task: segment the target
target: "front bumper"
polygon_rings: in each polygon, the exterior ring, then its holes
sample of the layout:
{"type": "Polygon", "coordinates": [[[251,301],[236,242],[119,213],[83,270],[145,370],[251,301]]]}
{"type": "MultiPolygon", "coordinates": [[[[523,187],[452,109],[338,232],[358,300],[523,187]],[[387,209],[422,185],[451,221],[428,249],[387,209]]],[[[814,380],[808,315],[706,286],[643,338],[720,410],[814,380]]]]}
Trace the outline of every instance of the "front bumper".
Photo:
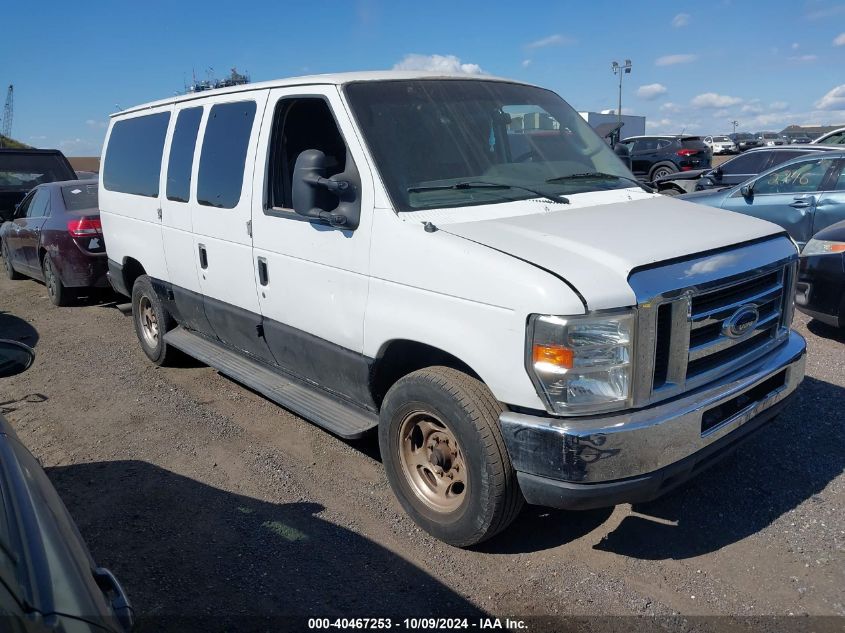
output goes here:
{"type": "Polygon", "coordinates": [[[641,502],[661,495],[701,471],[779,413],[804,377],[806,343],[799,334],[792,332],[786,342],[765,356],[709,385],[649,408],[612,415],[584,418],[559,418],[506,412],[499,416],[504,438],[526,501],[531,504],[570,509],[584,509],[608,506],[626,502],[641,502]]]}

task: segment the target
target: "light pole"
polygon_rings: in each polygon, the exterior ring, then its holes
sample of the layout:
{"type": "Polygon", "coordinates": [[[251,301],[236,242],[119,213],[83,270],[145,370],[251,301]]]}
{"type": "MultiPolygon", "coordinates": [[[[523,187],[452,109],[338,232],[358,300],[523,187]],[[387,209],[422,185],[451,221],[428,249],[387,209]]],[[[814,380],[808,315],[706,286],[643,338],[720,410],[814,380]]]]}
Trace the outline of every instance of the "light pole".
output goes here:
{"type": "Polygon", "coordinates": [[[624,65],[620,65],[617,61],[612,61],[612,70],[614,74],[619,76],[618,106],[617,113],[617,121],[621,123],[622,97],[622,86],[623,74],[631,74],[632,64],[631,59],[626,59],[624,65]]]}
{"type": "Polygon", "coordinates": [[[733,133],[736,134],[736,129],[739,123],[735,120],[733,120],[729,123],[731,123],[733,127],[733,133]]]}

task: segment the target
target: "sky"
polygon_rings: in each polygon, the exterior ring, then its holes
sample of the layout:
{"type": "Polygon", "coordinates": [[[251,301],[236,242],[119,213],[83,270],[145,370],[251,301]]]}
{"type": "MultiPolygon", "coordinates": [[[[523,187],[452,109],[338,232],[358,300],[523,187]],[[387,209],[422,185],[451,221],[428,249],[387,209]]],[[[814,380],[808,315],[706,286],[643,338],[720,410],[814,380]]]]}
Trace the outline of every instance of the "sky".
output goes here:
{"type": "Polygon", "coordinates": [[[845,125],[845,0],[795,0],[627,1],[487,2],[430,0],[420,3],[380,0],[289,2],[193,0],[67,3],[50,0],[40,2],[37,16],[30,2],[4,2],[0,43],[0,100],[9,84],[15,85],[12,137],[38,147],[59,148],[70,156],[99,155],[110,112],[181,92],[193,75],[223,77],[234,67],[259,81],[305,74],[398,68],[435,69],[502,76],[551,88],[577,109],[599,111],[617,107],[618,78],[611,72],[611,62],[632,59],[633,69],[623,82],[623,112],[647,116],[648,132],[711,134],[731,132],[733,119],[739,122],[738,131],[778,131],[787,125],[845,125]]]}

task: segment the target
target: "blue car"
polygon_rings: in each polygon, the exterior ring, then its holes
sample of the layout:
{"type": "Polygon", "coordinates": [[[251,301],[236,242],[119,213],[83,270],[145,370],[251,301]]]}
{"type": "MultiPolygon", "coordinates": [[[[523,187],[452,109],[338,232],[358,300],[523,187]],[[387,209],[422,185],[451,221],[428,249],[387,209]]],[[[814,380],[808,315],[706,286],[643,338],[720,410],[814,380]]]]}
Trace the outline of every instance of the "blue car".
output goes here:
{"type": "Polygon", "coordinates": [[[753,216],[780,224],[801,247],[816,233],[830,225],[845,219],[845,151],[834,151],[821,155],[811,154],[800,157],[772,168],[738,185],[677,196],[685,200],[753,216]]]}

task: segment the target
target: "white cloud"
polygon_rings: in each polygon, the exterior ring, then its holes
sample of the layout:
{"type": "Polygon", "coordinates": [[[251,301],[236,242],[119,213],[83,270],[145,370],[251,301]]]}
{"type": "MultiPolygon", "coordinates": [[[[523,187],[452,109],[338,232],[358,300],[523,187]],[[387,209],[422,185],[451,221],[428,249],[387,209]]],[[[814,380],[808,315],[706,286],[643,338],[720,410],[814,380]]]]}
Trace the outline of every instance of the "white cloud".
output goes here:
{"type": "Polygon", "coordinates": [[[844,32],[840,34],[833,40],[833,45],[838,47],[839,46],[845,46],[845,32],[844,32]]]}
{"type": "Polygon", "coordinates": [[[845,5],[837,5],[826,8],[818,9],[805,14],[806,19],[815,20],[826,18],[845,13],[845,5]]]}
{"type": "Polygon", "coordinates": [[[791,46],[792,50],[797,50],[800,48],[800,44],[796,42],[793,42],[791,46]]]}
{"type": "Polygon", "coordinates": [[[709,92],[698,95],[691,100],[691,105],[696,108],[723,108],[741,104],[743,99],[736,97],[709,92]]]}
{"type": "Polygon", "coordinates": [[[789,105],[787,102],[781,101],[775,101],[770,104],[769,107],[772,111],[783,111],[788,109],[789,105]]]}
{"type": "Polygon", "coordinates": [[[672,19],[671,24],[673,28],[678,28],[686,26],[690,23],[691,16],[686,13],[679,13],[672,19]]]}
{"type": "Polygon", "coordinates": [[[407,54],[405,57],[393,66],[393,70],[406,70],[427,71],[449,73],[478,74],[485,74],[479,65],[471,63],[464,63],[457,57],[453,55],[441,55],[435,54],[431,55],[411,54],[407,54]]]}
{"type": "Polygon", "coordinates": [[[805,63],[809,62],[813,62],[817,60],[818,56],[814,54],[806,54],[798,56],[792,56],[788,57],[789,61],[805,63]]]}
{"type": "Polygon", "coordinates": [[[521,62],[521,66],[524,68],[526,68],[531,65],[532,61],[532,59],[525,59],[521,62]]]}
{"type": "Polygon", "coordinates": [[[525,48],[530,49],[545,48],[543,47],[571,44],[575,42],[575,39],[559,34],[554,34],[531,42],[525,45],[525,48]]]}
{"type": "Polygon", "coordinates": [[[58,146],[61,151],[67,155],[72,156],[90,156],[99,155],[101,150],[101,143],[76,137],[78,138],[68,139],[60,141],[58,146]]]}
{"type": "Polygon", "coordinates": [[[676,113],[681,111],[681,107],[675,103],[671,102],[666,102],[659,107],[660,111],[672,113],[676,113]]]}
{"type": "Polygon", "coordinates": [[[653,100],[667,93],[667,88],[663,85],[659,83],[654,83],[652,84],[642,85],[637,89],[636,94],[639,98],[647,100],[653,100]]]}
{"type": "Polygon", "coordinates": [[[104,121],[89,119],[85,122],[88,127],[95,129],[104,129],[107,127],[107,123],[104,121]]]}
{"type": "Polygon", "coordinates": [[[674,122],[670,119],[666,118],[662,118],[664,119],[652,120],[647,119],[646,123],[646,127],[650,129],[663,130],[674,126],[674,122]]]}
{"type": "Polygon", "coordinates": [[[815,107],[819,110],[845,110],[845,83],[832,89],[819,100],[815,103],[815,107]]]}
{"type": "Polygon", "coordinates": [[[743,105],[740,111],[744,113],[757,114],[761,114],[764,110],[764,109],[757,99],[755,99],[743,105]]]}
{"type": "Polygon", "coordinates": [[[659,57],[655,61],[655,66],[665,66],[689,63],[696,61],[698,59],[698,55],[692,54],[674,54],[659,57]]]}

